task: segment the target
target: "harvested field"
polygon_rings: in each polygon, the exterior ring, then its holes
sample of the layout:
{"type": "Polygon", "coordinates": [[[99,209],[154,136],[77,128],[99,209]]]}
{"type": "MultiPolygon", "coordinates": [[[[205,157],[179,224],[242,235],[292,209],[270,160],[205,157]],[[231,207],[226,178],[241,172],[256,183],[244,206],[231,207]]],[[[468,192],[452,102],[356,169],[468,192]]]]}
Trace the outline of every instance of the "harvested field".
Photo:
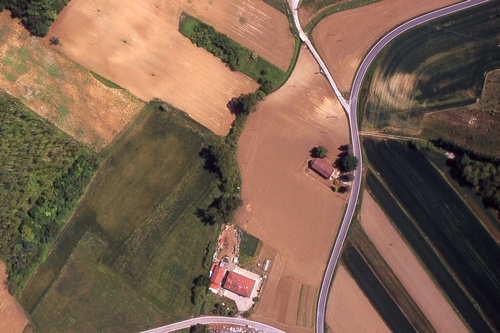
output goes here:
{"type": "Polygon", "coordinates": [[[468,330],[440,291],[436,286],[413,253],[387,218],[382,210],[367,191],[363,196],[363,202],[361,210],[361,217],[360,221],[363,228],[387,263],[388,263],[400,281],[435,329],[437,332],[468,332],[468,330]]]}
{"type": "Polygon", "coordinates": [[[373,44],[390,29],[418,15],[458,2],[457,0],[430,0],[412,1],[411,5],[407,0],[384,0],[370,5],[334,14],[321,21],[313,31],[312,36],[318,51],[322,56],[340,90],[344,92],[349,92],[355,73],[363,58],[373,44]]]}
{"type": "Polygon", "coordinates": [[[376,332],[380,333],[385,332],[392,332],[390,330],[351,276],[348,273],[344,266],[339,266],[332,284],[327,304],[326,321],[327,326],[334,332],[341,333],[376,332]]]}
{"type": "Polygon", "coordinates": [[[17,19],[11,19],[8,11],[3,11],[0,16],[0,88],[12,95],[19,98],[29,107],[37,113],[55,124],[61,129],[83,143],[98,151],[111,142],[124,127],[128,123],[134,118],[145,104],[121,89],[112,89],[103,85],[94,78],[89,71],[76,64],[55,50],[40,39],[30,36],[17,19]]]}
{"type": "Polygon", "coordinates": [[[238,158],[243,180],[242,190],[243,206],[237,214],[238,224],[247,231],[258,238],[268,247],[280,249],[273,261],[267,283],[255,314],[292,327],[301,324],[312,330],[312,318],[296,318],[300,308],[301,290],[309,287],[318,289],[337,228],[341,219],[347,196],[333,192],[326,181],[307,168],[310,150],[317,145],[323,145],[328,149],[333,160],[340,146],[349,142],[349,133],[345,114],[324,77],[318,74],[318,66],[309,52],[302,47],[296,67],[290,78],[283,87],[258,104],[256,113],[250,115],[238,146],[238,158]]]}
{"type": "Polygon", "coordinates": [[[294,40],[289,32],[287,18],[278,11],[264,3],[256,1],[205,1],[155,2],[89,1],[77,0],[71,2],[61,13],[59,18],[51,28],[49,36],[57,35],[63,44],[58,48],[72,59],[128,90],[133,94],[144,100],[160,98],[187,112],[193,118],[219,135],[226,134],[234,118],[226,107],[231,98],[256,90],[259,85],[239,72],[232,71],[217,58],[193,44],[178,32],[179,17],[183,11],[200,18],[273,63],[286,70],[293,54],[294,40]],[[254,10],[258,3],[260,10],[254,10]]]}
{"type": "Polygon", "coordinates": [[[21,308],[17,303],[16,299],[11,295],[9,294],[8,289],[6,285],[7,278],[7,274],[5,273],[6,267],[4,263],[0,260],[0,333],[21,333],[25,327],[28,323],[28,320],[25,315],[21,308]]]}

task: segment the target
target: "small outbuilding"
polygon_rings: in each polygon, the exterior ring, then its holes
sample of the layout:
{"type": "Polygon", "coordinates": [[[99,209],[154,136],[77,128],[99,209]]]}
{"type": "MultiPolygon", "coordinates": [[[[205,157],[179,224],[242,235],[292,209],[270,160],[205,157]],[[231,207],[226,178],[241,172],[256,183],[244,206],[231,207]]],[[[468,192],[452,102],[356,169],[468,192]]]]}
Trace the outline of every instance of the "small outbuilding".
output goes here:
{"type": "Polygon", "coordinates": [[[316,158],[311,161],[310,166],[311,168],[325,178],[331,180],[335,173],[335,170],[330,164],[319,158],[316,158]]]}
{"type": "Polygon", "coordinates": [[[226,270],[224,267],[220,266],[215,266],[210,278],[210,289],[215,292],[217,292],[220,286],[225,274],[226,270]]]}
{"type": "Polygon", "coordinates": [[[230,271],[227,275],[226,279],[224,283],[223,288],[233,292],[241,296],[246,297],[250,297],[254,288],[255,284],[255,280],[249,278],[237,273],[230,271]]]}

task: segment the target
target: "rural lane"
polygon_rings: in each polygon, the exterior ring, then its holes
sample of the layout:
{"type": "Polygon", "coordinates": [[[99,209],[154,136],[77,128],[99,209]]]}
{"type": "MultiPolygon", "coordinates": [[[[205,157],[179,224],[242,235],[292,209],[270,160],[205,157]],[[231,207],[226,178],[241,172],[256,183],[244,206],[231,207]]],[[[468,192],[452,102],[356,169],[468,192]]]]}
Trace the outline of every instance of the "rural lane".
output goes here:
{"type": "Polygon", "coordinates": [[[197,324],[218,324],[235,325],[246,326],[254,328],[257,332],[276,333],[287,333],[283,331],[265,324],[241,318],[232,317],[212,316],[204,316],[200,317],[194,318],[164,326],[141,332],[142,333],[161,333],[172,332],[186,328],[190,327],[197,324]]]}
{"type": "Polygon", "coordinates": [[[470,0],[446,7],[423,15],[409,21],[395,28],[379,40],[371,49],[359,67],[352,86],[349,104],[343,97],[335,83],[328,69],[306,34],[301,27],[298,15],[298,7],[300,0],[289,0],[292,5],[293,18],[301,40],[306,44],[316,60],[345,110],[348,118],[350,129],[353,153],[358,159],[358,167],[354,174],[355,178],[352,185],[351,192],[346,211],[331,254],[323,279],[318,300],[316,322],[316,333],[324,333],[325,316],[329,290],[337,263],[351,223],[359,196],[362,172],[362,158],[360,142],[357,124],[357,102],[362,81],[371,63],[379,52],[390,42],[395,38],[406,31],[416,26],[436,18],[456,12],[489,1],[487,0],[470,0]]]}

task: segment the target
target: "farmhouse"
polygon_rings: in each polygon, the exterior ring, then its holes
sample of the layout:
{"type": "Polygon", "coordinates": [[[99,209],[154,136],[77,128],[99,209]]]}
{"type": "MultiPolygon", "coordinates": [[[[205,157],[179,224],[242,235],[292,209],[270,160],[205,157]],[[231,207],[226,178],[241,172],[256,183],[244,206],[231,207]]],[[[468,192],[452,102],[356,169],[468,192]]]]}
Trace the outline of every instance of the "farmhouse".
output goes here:
{"type": "Polygon", "coordinates": [[[226,270],[224,267],[217,265],[214,269],[211,275],[210,280],[210,287],[209,287],[213,292],[217,293],[218,290],[221,284],[223,278],[225,274],[226,270]]]}
{"type": "Polygon", "coordinates": [[[246,277],[237,273],[233,272],[229,272],[224,283],[223,288],[233,292],[241,296],[246,297],[250,297],[254,288],[255,280],[246,277]]]}
{"type": "Polygon", "coordinates": [[[332,178],[335,173],[335,169],[329,164],[322,159],[316,158],[311,161],[310,165],[311,169],[312,169],[327,179],[332,179],[332,178]]]}

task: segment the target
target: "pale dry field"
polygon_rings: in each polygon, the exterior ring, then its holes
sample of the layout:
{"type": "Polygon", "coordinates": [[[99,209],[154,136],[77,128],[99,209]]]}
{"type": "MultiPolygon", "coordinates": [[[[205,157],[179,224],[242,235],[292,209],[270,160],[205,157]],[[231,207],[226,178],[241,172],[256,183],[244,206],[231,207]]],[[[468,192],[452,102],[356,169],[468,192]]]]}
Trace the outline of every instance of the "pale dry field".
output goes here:
{"type": "Polygon", "coordinates": [[[364,56],[375,42],[387,32],[396,26],[412,18],[448,5],[459,2],[455,0],[421,0],[417,1],[399,0],[384,0],[370,5],[336,13],[325,18],[317,25],[312,34],[317,50],[322,56],[340,90],[344,92],[349,92],[356,71],[364,56]]]}
{"type": "Polygon", "coordinates": [[[316,297],[336,231],[341,219],[347,196],[333,193],[328,184],[307,168],[307,162],[310,150],[317,145],[324,145],[329,151],[332,162],[339,152],[338,147],[349,142],[348,126],[345,114],[324,77],[316,72],[320,69],[311,55],[303,46],[300,53],[297,65],[288,82],[280,89],[258,104],[256,113],[250,115],[238,147],[238,158],[243,180],[242,190],[243,206],[237,214],[237,223],[250,233],[261,239],[266,246],[277,249],[271,272],[255,314],[289,326],[303,326],[312,330],[315,312],[306,310],[316,297]]]}
{"type": "Polygon", "coordinates": [[[21,308],[17,303],[14,297],[9,294],[7,287],[5,284],[7,280],[7,275],[5,271],[6,267],[5,263],[0,261],[0,333],[21,333],[28,322],[28,320],[25,315],[21,308]]]}
{"type": "Polygon", "coordinates": [[[360,221],[363,228],[374,244],[381,255],[391,268],[423,313],[438,332],[468,332],[468,330],[424,269],[414,254],[410,249],[390,222],[382,210],[377,204],[369,193],[365,191],[362,204],[360,221]]]}
{"type": "Polygon", "coordinates": [[[72,0],[50,29],[49,36],[58,36],[62,44],[59,49],[70,58],[121,86],[143,100],[159,98],[188,113],[191,117],[219,135],[227,134],[234,118],[226,107],[231,98],[254,91],[258,88],[258,84],[239,72],[232,71],[217,58],[192,43],[178,32],[179,17],[183,11],[204,20],[256,52],[281,67],[286,69],[292,57],[294,40],[289,32],[287,19],[280,12],[260,1],[198,1],[194,0],[174,1],[132,1],[72,0]]]}
{"type": "Polygon", "coordinates": [[[338,266],[331,288],[328,300],[325,319],[328,326],[334,333],[349,333],[372,332],[376,333],[391,332],[390,330],[352,277],[348,273],[344,266],[338,266]]]}
{"type": "Polygon", "coordinates": [[[61,129],[75,138],[98,151],[111,142],[124,127],[128,123],[136,116],[145,104],[122,89],[111,89],[98,82],[88,71],[47,45],[43,40],[30,36],[17,19],[11,19],[9,12],[4,11],[0,16],[0,88],[12,95],[19,98],[29,107],[37,113],[55,124],[61,129]]]}

